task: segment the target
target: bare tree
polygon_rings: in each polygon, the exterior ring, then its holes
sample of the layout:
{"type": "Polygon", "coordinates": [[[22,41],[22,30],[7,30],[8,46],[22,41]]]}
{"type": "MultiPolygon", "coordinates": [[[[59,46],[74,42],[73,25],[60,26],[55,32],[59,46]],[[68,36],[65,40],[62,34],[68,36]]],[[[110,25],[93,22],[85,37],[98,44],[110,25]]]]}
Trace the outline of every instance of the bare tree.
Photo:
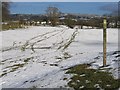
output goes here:
{"type": "Polygon", "coordinates": [[[47,13],[47,15],[49,19],[51,22],[52,26],[58,25],[56,24],[59,22],[59,18],[60,12],[58,8],[57,7],[53,7],[49,6],[46,11],[47,13]]]}
{"type": "Polygon", "coordinates": [[[10,18],[10,10],[9,12],[10,3],[8,2],[2,2],[2,21],[7,20],[10,18]]]}

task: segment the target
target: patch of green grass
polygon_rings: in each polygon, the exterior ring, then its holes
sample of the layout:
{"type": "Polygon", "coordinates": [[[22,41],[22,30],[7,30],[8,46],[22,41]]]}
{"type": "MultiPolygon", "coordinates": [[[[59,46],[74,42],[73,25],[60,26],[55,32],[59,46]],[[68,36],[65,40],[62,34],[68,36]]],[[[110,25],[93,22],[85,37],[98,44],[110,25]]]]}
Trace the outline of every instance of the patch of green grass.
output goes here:
{"type": "Polygon", "coordinates": [[[26,63],[30,60],[34,58],[35,57],[31,57],[24,59],[24,63],[25,61],[26,63]]]}
{"type": "Polygon", "coordinates": [[[55,59],[62,59],[62,57],[60,57],[56,56],[55,59]]]}
{"type": "Polygon", "coordinates": [[[0,76],[1,77],[7,74],[8,73],[16,71],[17,69],[24,66],[24,64],[16,64],[11,66],[5,67],[7,68],[11,68],[11,70],[7,72],[8,71],[3,71],[3,72],[0,76]]]}
{"type": "Polygon", "coordinates": [[[63,80],[67,80],[67,78],[63,78],[63,80]]]}
{"type": "Polygon", "coordinates": [[[32,87],[27,90],[37,90],[37,87],[36,86],[32,86],[32,87]]]}
{"type": "Polygon", "coordinates": [[[24,61],[25,63],[19,64],[15,64],[11,66],[7,66],[6,68],[11,68],[11,70],[7,72],[6,70],[4,71],[3,72],[0,76],[1,77],[7,74],[8,73],[16,71],[18,68],[24,67],[25,64],[27,64],[28,61],[34,58],[32,57],[31,57],[24,59],[24,61]]]}
{"type": "Polygon", "coordinates": [[[19,67],[23,67],[25,65],[23,64],[14,64],[14,65],[6,67],[7,68],[19,67]]]}
{"type": "Polygon", "coordinates": [[[7,74],[8,73],[2,73],[0,76],[1,77],[7,74]]]}
{"type": "Polygon", "coordinates": [[[112,73],[106,72],[105,72],[98,70],[87,68],[91,65],[87,64],[81,64],[83,65],[78,65],[69,69],[66,73],[67,74],[74,74],[72,78],[71,76],[71,80],[68,84],[68,86],[69,86],[75,89],[76,90],[80,90],[82,88],[94,88],[92,89],[101,88],[103,89],[110,88],[108,89],[112,88],[112,90],[120,88],[120,80],[118,80],[114,79],[112,75],[110,74],[112,73]]]}
{"type": "Polygon", "coordinates": [[[58,66],[58,64],[50,64],[50,66],[58,66]]]}
{"type": "Polygon", "coordinates": [[[26,47],[30,44],[29,43],[27,40],[26,43],[21,47],[21,51],[25,51],[26,47]]]}
{"type": "Polygon", "coordinates": [[[67,52],[63,52],[63,56],[55,56],[55,59],[64,60],[65,60],[72,57],[72,55],[67,52]]]}
{"type": "Polygon", "coordinates": [[[72,57],[68,52],[64,52],[64,57],[62,58],[67,59],[72,57]]]}

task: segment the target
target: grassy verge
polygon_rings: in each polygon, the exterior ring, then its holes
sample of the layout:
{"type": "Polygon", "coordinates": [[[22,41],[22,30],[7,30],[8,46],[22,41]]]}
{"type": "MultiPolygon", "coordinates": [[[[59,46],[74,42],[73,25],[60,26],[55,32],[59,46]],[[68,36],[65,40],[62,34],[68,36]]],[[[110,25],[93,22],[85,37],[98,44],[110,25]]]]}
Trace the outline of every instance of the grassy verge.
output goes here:
{"type": "Polygon", "coordinates": [[[70,81],[68,82],[68,86],[74,88],[75,90],[79,90],[87,88],[92,89],[100,88],[101,89],[108,89],[108,88],[112,90],[116,90],[116,89],[120,88],[120,80],[115,80],[111,74],[112,73],[107,72],[99,71],[101,70],[90,69],[89,66],[91,65],[85,64],[81,64],[83,65],[78,65],[69,69],[66,73],[67,74],[73,74],[73,76],[72,76],[70,81]]]}
{"type": "Polygon", "coordinates": [[[26,26],[22,25],[21,25],[17,23],[11,23],[9,24],[3,24],[2,27],[2,31],[9,30],[10,29],[15,30],[13,29],[23,28],[26,26]]]}

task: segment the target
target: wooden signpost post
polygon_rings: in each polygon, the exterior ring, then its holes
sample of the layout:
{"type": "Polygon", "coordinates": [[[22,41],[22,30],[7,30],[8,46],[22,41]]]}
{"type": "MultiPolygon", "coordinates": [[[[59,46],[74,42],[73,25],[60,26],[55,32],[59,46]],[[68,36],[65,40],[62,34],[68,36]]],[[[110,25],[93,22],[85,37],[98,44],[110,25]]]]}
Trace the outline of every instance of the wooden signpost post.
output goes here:
{"type": "Polygon", "coordinates": [[[106,30],[107,28],[107,23],[106,18],[104,18],[103,23],[103,66],[106,66],[106,52],[107,48],[106,50],[107,38],[106,39],[107,36],[106,30]]]}

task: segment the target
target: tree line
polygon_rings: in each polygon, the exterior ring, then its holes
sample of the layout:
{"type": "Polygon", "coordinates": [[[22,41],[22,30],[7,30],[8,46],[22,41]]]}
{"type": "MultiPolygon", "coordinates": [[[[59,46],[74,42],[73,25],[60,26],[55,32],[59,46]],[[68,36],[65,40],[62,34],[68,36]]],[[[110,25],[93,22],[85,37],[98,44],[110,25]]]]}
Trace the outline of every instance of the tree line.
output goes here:
{"type": "MultiPolygon", "coordinates": [[[[103,24],[102,26],[103,20],[102,22],[103,18],[104,17],[99,18],[93,17],[95,18],[86,19],[88,20],[84,19],[82,20],[77,17],[77,16],[69,14],[65,16],[64,15],[64,19],[60,19],[62,13],[57,7],[53,6],[49,6],[46,10],[46,15],[38,16],[33,16],[29,19],[34,20],[38,21],[36,20],[50,22],[52,23],[49,25],[54,26],[61,24],[66,25],[71,28],[72,28],[76,25],[80,25],[82,29],[82,26],[88,26],[102,28],[103,24]]],[[[10,4],[9,2],[2,2],[2,21],[5,22],[3,21],[8,21],[14,18],[11,17],[11,15],[9,10],[10,4]]],[[[113,28],[117,28],[119,26],[118,23],[119,23],[118,20],[118,16],[107,16],[108,26],[108,27],[112,27],[112,23],[113,25],[114,23],[113,28]]],[[[23,18],[20,18],[19,14],[16,20],[23,21],[23,18]]],[[[25,16],[24,20],[26,18],[25,16]]]]}

